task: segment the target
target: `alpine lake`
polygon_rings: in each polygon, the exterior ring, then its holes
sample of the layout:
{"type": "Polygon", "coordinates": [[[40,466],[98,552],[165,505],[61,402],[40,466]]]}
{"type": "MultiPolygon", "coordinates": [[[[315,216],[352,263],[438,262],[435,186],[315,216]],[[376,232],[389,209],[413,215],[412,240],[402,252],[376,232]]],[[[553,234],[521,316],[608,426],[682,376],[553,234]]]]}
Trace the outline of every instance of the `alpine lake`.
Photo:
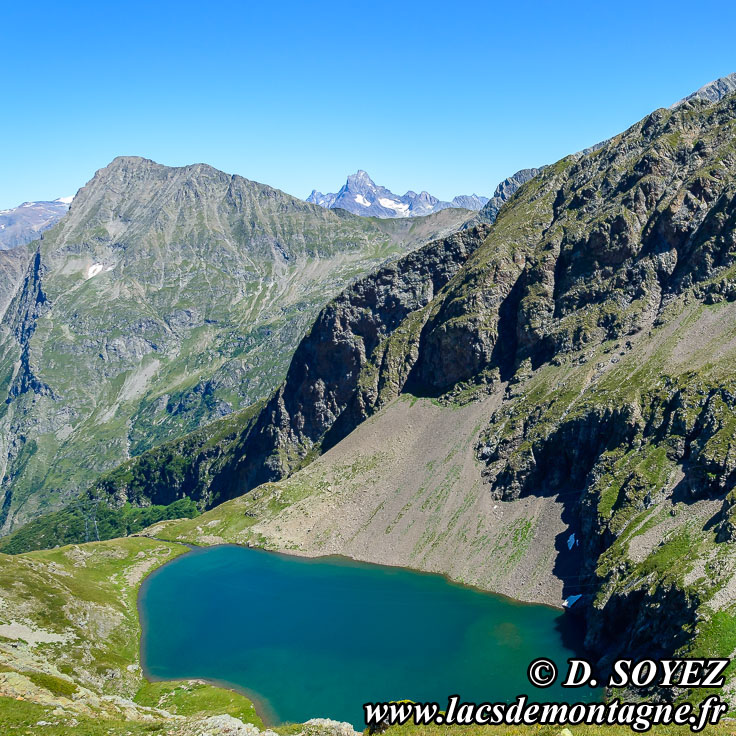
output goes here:
{"type": "Polygon", "coordinates": [[[571,690],[560,686],[569,658],[576,656],[575,617],[551,607],[521,603],[447,581],[443,576],[331,557],[312,559],[235,546],[197,549],[164,565],[145,580],[138,598],[142,625],[141,657],[145,673],[151,679],[203,679],[239,689],[253,699],[263,720],[272,725],[324,717],[352,723],[359,730],[364,727],[363,703],[395,700],[436,701],[444,708],[449,696],[457,693],[464,702],[511,702],[522,693],[534,702],[598,700],[599,693],[586,687],[571,690]],[[532,686],[527,679],[527,666],[539,656],[554,660],[561,673],[557,683],[542,690],[532,686]]]}

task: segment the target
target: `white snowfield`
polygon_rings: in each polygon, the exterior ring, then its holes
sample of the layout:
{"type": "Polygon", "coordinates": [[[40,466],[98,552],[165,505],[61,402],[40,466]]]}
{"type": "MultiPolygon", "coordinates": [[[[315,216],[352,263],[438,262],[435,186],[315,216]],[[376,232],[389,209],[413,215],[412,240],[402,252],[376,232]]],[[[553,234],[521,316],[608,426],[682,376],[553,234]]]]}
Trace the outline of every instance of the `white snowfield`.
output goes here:
{"type": "Polygon", "coordinates": [[[89,279],[99,274],[104,268],[103,264],[96,263],[88,267],[86,274],[86,279],[89,279]]]}
{"type": "Polygon", "coordinates": [[[359,194],[358,193],[355,197],[355,201],[360,205],[366,207],[370,207],[371,203],[367,201],[363,195],[359,194]]]}
{"type": "Polygon", "coordinates": [[[53,201],[69,205],[73,201],[74,197],[72,196],[69,196],[65,197],[60,197],[53,201]]]}
{"type": "Polygon", "coordinates": [[[403,214],[407,213],[409,209],[409,205],[403,203],[397,202],[387,198],[379,198],[379,203],[384,207],[392,209],[403,214]]]}

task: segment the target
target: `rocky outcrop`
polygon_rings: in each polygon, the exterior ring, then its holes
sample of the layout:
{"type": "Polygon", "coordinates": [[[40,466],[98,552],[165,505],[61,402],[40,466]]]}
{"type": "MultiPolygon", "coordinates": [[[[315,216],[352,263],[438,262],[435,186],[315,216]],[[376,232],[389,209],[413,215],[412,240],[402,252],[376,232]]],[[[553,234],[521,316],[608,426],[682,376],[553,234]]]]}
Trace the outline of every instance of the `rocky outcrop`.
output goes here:
{"type": "Polygon", "coordinates": [[[521,397],[507,401],[505,409],[495,414],[477,446],[478,457],[486,466],[483,475],[493,496],[506,501],[526,496],[556,496],[564,501],[566,519],[582,547],[579,566],[568,585],[568,593],[589,592],[587,647],[599,657],[602,669],[624,652],[627,657],[671,655],[692,641],[703,603],[710,596],[703,587],[686,582],[697,556],[719,555],[708,546],[732,542],[736,462],[733,445],[736,410],[733,380],[710,386],[699,374],[691,372],[674,379],[666,376],[648,386],[633,401],[624,384],[613,393],[610,385],[595,387],[569,404],[552,394],[532,407],[521,397]],[[632,561],[628,545],[646,519],[657,520],[657,509],[670,508],[673,515],[680,506],[682,517],[663,524],[669,529],[645,556],[637,552],[632,561]],[[686,530],[694,522],[685,509],[700,503],[706,518],[696,524],[705,545],[700,553],[686,530]],[[692,556],[681,557],[678,545],[690,544],[692,556]]]}
{"type": "MultiPolygon", "coordinates": [[[[697,619],[698,598],[671,583],[655,586],[648,585],[644,581],[640,586],[612,593],[600,603],[595,615],[589,616],[586,645],[590,651],[600,656],[598,666],[601,671],[608,672],[613,661],[617,659],[632,659],[636,661],[649,658],[667,658],[688,644],[692,638],[697,619]]],[[[665,699],[670,694],[663,692],[665,699]]]]}

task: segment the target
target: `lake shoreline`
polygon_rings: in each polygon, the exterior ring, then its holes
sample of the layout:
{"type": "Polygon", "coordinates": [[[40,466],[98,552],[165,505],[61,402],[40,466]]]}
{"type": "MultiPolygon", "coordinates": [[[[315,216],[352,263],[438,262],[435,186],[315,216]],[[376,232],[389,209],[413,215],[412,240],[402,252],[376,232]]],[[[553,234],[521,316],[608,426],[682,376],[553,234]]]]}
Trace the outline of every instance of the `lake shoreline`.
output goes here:
{"type": "MultiPolygon", "coordinates": [[[[209,546],[188,545],[188,550],[150,573],[142,582],[138,590],[137,605],[141,633],[139,645],[139,654],[142,673],[146,679],[152,682],[164,681],[195,680],[226,688],[242,694],[252,701],[258,715],[266,726],[273,726],[325,716],[325,707],[315,708],[315,712],[307,716],[301,713],[296,721],[293,717],[280,719],[271,703],[272,699],[244,685],[226,677],[187,676],[163,677],[153,673],[148,660],[151,623],[144,609],[151,586],[160,575],[165,574],[173,563],[208,553],[230,549],[243,551],[250,550],[273,561],[296,562],[308,566],[319,566],[315,571],[319,574],[319,567],[324,568],[325,564],[345,575],[347,568],[359,571],[358,576],[366,574],[383,578],[386,572],[391,572],[392,576],[410,574],[413,581],[425,580],[417,586],[421,588],[436,589],[440,580],[450,596],[462,592],[476,594],[499,608],[511,606],[522,611],[545,610],[558,615],[552,619],[545,613],[545,620],[554,621],[558,638],[564,639],[557,621],[571,619],[571,615],[554,606],[536,603],[521,602],[506,596],[452,580],[443,574],[390,565],[379,565],[340,555],[318,556],[291,553],[235,544],[221,544],[209,546]]],[[[346,719],[334,713],[327,713],[327,717],[354,722],[354,718],[346,719]]],[[[403,698],[405,693],[399,692],[390,697],[403,698]]],[[[525,618],[512,613],[511,619],[525,618]]],[[[254,599],[253,605],[259,605],[254,599]]]]}
{"type": "MultiPolygon", "coordinates": [[[[359,566],[381,567],[405,571],[421,575],[437,576],[445,580],[448,584],[494,596],[511,603],[523,606],[540,606],[560,612],[571,613],[571,609],[566,607],[559,603],[554,603],[548,600],[527,600],[497,591],[491,588],[471,583],[467,583],[454,578],[445,572],[422,569],[398,563],[394,564],[387,562],[377,562],[348,555],[335,553],[323,555],[303,550],[288,550],[231,542],[221,542],[213,544],[199,544],[161,537],[149,536],[141,533],[137,533],[130,536],[145,536],[151,539],[167,543],[176,543],[189,548],[189,552],[227,547],[257,550],[271,554],[314,561],[341,561],[355,564],[359,566]]],[[[175,560],[169,560],[165,565],[169,564],[175,560]]],[[[157,571],[155,569],[149,576],[157,571]]]]}
{"type": "MultiPolygon", "coordinates": [[[[136,599],[136,606],[140,632],[138,652],[142,676],[149,682],[200,682],[232,691],[244,696],[252,702],[258,716],[266,728],[282,725],[275,717],[275,713],[267,699],[258,693],[247,688],[228,681],[215,678],[197,677],[171,679],[152,674],[145,660],[145,642],[149,634],[147,622],[142,613],[142,601],[145,596],[145,589],[156,575],[172,562],[187,556],[210,548],[184,543],[180,543],[189,549],[188,550],[160,565],[143,578],[138,588],[136,599]]],[[[239,545],[222,545],[226,546],[241,546],[239,545]]],[[[156,539],[165,542],[169,540],[156,539]]]]}

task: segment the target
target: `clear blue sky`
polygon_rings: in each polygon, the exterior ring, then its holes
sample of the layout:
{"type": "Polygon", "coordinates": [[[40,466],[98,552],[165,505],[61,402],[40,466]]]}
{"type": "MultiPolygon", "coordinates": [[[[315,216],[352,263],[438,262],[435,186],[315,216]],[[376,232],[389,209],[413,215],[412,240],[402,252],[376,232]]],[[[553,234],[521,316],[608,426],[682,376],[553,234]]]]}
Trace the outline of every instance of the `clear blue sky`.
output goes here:
{"type": "Polygon", "coordinates": [[[473,192],[490,194],[498,181],[518,169],[550,162],[619,132],[655,108],[668,105],[712,79],[736,71],[736,2],[726,2],[604,2],[360,2],[134,2],[6,3],[2,13],[0,120],[0,208],[71,194],[118,154],[138,154],[172,166],[202,161],[305,197],[312,188],[335,192],[348,174],[361,167],[396,193],[423,188],[442,198],[473,192]]]}

